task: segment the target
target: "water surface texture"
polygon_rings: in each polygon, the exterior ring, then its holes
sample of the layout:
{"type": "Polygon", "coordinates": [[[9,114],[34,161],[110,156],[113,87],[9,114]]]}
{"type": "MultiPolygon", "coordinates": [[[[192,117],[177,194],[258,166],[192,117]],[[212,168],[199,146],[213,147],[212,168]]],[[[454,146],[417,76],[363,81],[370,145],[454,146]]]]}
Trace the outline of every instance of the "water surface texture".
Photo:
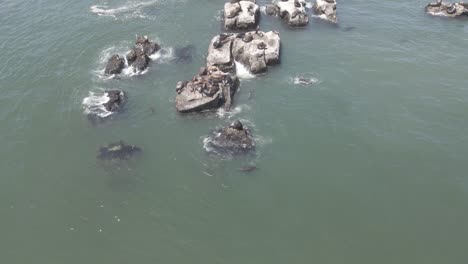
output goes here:
{"type": "Polygon", "coordinates": [[[0,11],[0,169],[0,262],[45,264],[122,263],[278,264],[291,263],[404,264],[455,264],[468,263],[468,91],[467,68],[468,19],[431,18],[423,13],[427,1],[382,1],[338,0],[339,27],[314,18],[306,29],[289,30],[278,19],[262,16],[261,29],[280,31],[283,46],[281,66],[271,67],[267,74],[243,80],[232,112],[182,116],[175,112],[175,83],[191,78],[204,63],[210,39],[221,31],[220,12],[225,1],[205,0],[81,0],[2,0],[0,11]],[[110,79],[101,76],[109,54],[129,50],[137,34],[144,34],[157,41],[168,51],[155,59],[146,74],[110,79]],[[210,131],[237,119],[243,120],[256,134],[258,145],[256,154],[235,158],[207,154],[202,143],[210,131]],[[104,123],[93,125],[83,113],[83,98],[104,89],[121,89],[129,95],[125,111],[104,123]],[[121,163],[103,162],[96,159],[98,147],[120,140],[142,147],[143,155],[121,163]],[[192,63],[176,63],[170,52],[187,45],[194,45],[192,63]],[[294,84],[294,78],[301,75],[312,77],[314,83],[309,86],[294,84]],[[253,164],[259,168],[245,174],[238,169],[253,164]]]}

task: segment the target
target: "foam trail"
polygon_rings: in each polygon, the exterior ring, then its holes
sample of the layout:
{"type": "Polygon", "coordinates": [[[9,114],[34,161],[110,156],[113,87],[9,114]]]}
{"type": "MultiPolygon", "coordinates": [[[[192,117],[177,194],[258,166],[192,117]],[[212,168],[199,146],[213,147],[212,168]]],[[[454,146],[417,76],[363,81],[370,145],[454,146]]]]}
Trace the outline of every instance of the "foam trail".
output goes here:
{"type": "Polygon", "coordinates": [[[170,47],[166,48],[163,48],[158,51],[150,56],[149,56],[152,61],[155,61],[159,63],[166,63],[171,61],[175,59],[174,52],[174,48],[170,47]]]}
{"type": "Polygon", "coordinates": [[[141,2],[129,1],[127,2],[123,5],[119,7],[115,8],[110,8],[109,9],[107,5],[94,5],[90,7],[90,12],[94,13],[100,16],[110,16],[115,17],[116,14],[124,13],[129,12],[139,12],[141,8],[143,8],[154,4],[158,1],[156,0],[151,0],[153,1],[141,2]]]}
{"type": "Polygon", "coordinates": [[[222,108],[219,108],[217,112],[216,112],[219,117],[224,118],[231,118],[239,114],[245,109],[249,110],[250,108],[250,106],[246,105],[239,105],[241,106],[237,106],[231,109],[231,111],[226,111],[222,108]]]}
{"type": "Polygon", "coordinates": [[[236,70],[236,75],[241,79],[250,79],[255,78],[255,75],[249,72],[249,71],[245,66],[240,63],[236,61],[235,60],[236,70]]]}

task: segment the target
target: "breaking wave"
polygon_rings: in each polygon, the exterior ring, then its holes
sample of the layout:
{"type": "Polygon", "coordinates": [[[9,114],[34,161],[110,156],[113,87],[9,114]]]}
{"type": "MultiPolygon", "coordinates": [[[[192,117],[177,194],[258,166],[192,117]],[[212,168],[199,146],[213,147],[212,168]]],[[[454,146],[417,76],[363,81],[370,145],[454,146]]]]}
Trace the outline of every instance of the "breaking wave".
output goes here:
{"type": "Polygon", "coordinates": [[[104,104],[108,102],[110,99],[107,92],[104,91],[100,92],[89,92],[89,96],[84,98],[82,103],[84,108],[84,114],[97,116],[103,118],[107,117],[113,114],[113,112],[107,110],[104,106],[104,104]]]}
{"type": "Polygon", "coordinates": [[[251,79],[255,78],[255,75],[250,72],[244,65],[239,62],[235,61],[236,70],[236,74],[239,79],[251,79]]]}
{"type": "Polygon", "coordinates": [[[229,111],[224,110],[223,108],[219,108],[216,113],[219,117],[223,118],[227,118],[229,119],[239,114],[245,110],[247,109],[248,111],[250,108],[250,106],[246,105],[240,105],[233,108],[229,111]]]}

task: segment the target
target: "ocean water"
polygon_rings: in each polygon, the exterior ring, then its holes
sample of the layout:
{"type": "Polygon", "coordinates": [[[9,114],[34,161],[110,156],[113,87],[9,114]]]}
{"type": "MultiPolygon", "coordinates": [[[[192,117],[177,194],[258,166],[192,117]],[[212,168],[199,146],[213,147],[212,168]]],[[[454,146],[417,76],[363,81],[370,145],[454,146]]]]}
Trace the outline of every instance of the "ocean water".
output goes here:
{"type": "Polygon", "coordinates": [[[282,64],[270,68],[267,74],[243,80],[232,111],[189,115],[176,114],[174,103],[176,82],[191,78],[204,63],[210,38],[222,31],[220,16],[224,1],[204,0],[81,0],[2,0],[0,10],[0,169],[0,263],[35,264],[122,263],[322,263],[391,264],[396,263],[455,264],[468,262],[468,92],[467,67],[468,19],[451,19],[426,16],[423,10],[428,1],[388,1],[338,0],[338,27],[316,18],[304,29],[290,30],[275,18],[262,16],[261,29],[280,31],[282,42],[282,64]],[[161,44],[165,52],[154,57],[150,68],[143,74],[125,74],[120,78],[106,78],[101,74],[108,55],[130,49],[136,34],[147,35],[161,44]],[[239,118],[254,131],[259,145],[255,154],[239,157],[219,156],[205,152],[203,141],[211,131],[239,118]],[[83,99],[105,89],[120,89],[129,94],[125,110],[104,123],[93,125],[84,114],[83,99]],[[143,154],[121,163],[99,161],[95,158],[99,147],[120,140],[142,147],[143,154]],[[193,60],[189,63],[175,63],[174,49],[194,45],[193,60]],[[310,86],[295,84],[294,77],[306,76],[314,81],[310,86]],[[247,175],[238,169],[253,164],[259,168],[247,175]]]}

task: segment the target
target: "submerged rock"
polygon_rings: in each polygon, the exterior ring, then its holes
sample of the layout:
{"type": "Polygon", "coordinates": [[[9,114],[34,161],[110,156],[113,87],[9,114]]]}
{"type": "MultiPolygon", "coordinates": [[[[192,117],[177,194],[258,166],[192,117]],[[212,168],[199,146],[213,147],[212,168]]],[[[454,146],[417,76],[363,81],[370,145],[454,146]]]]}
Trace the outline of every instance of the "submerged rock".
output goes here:
{"type": "Polygon", "coordinates": [[[237,78],[229,74],[222,71],[217,66],[210,66],[206,68],[204,66],[198,75],[194,76],[191,81],[179,82],[176,87],[177,96],[176,97],[176,107],[177,111],[182,113],[193,112],[198,112],[206,110],[215,109],[223,105],[225,110],[230,110],[232,102],[232,98],[240,84],[237,78]]]}
{"type": "Polygon", "coordinates": [[[195,53],[195,46],[193,45],[186,45],[188,46],[180,47],[175,49],[175,59],[177,63],[192,63],[193,53],[195,53]]]}
{"type": "Polygon", "coordinates": [[[105,70],[105,74],[109,75],[116,74],[120,74],[125,66],[125,62],[124,58],[123,58],[118,55],[112,55],[110,59],[108,61],[105,70]]]}
{"type": "Polygon", "coordinates": [[[214,37],[211,42],[208,52],[207,63],[208,66],[216,66],[226,72],[235,73],[235,61],[237,61],[247,68],[250,72],[255,74],[267,71],[267,66],[271,65],[278,64],[280,60],[280,37],[278,32],[264,32],[258,30],[249,32],[234,34],[224,34],[214,37]]]}
{"type": "Polygon", "coordinates": [[[313,7],[314,12],[321,18],[322,18],[333,23],[337,23],[337,19],[336,10],[337,5],[336,0],[316,0],[316,2],[313,7]]]}
{"type": "Polygon", "coordinates": [[[243,124],[238,120],[227,126],[220,129],[216,130],[213,136],[209,139],[208,143],[209,147],[213,148],[218,151],[225,152],[238,153],[242,153],[254,150],[255,148],[255,142],[253,137],[249,129],[243,126],[243,124]]]}
{"type": "Polygon", "coordinates": [[[126,145],[123,141],[119,141],[119,142],[112,143],[107,146],[103,147],[100,148],[98,152],[97,158],[105,160],[126,160],[130,158],[136,154],[141,152],[142,150],[138,147],[131,145],[126,145]]]}
{"type": "Polygon", "coordinates": [[[240,173],[241,172],[248,173],[256,171],[259,168],[253,165],[249,165],[244,167],[239,168],[240,173]]]}
{"type": "Polygon", "coordinates": [[[240,1],[232,1],[225,3],[224,8],[224,12],[225,28],[230,30],[239,29],[245,29],[254,28],[258,24],[260,15],[259,8],[255,0],[244,0],[240,1]]]}
{"type": "Polygon", "coordinates": [[[430,3],[428,4],[425,9],[428,14],[436,16],[458,17],[464,15],[468,15],[468,3],[459,2],[455,3],[450,3],[444,2],[441,0],[436,1],[438,2],[430,3]]]}
{"type": "Polygon", "coordinates": [[[276,16],[280,17],[291,27],[299,27],[306,26],[309,22],[309,18],[306,10],[306,6],[307,2],[304,0],[282,0],[280,1],[274,0],[272,4],[266,6],[265,10],[267,15],[276,16]]]}

